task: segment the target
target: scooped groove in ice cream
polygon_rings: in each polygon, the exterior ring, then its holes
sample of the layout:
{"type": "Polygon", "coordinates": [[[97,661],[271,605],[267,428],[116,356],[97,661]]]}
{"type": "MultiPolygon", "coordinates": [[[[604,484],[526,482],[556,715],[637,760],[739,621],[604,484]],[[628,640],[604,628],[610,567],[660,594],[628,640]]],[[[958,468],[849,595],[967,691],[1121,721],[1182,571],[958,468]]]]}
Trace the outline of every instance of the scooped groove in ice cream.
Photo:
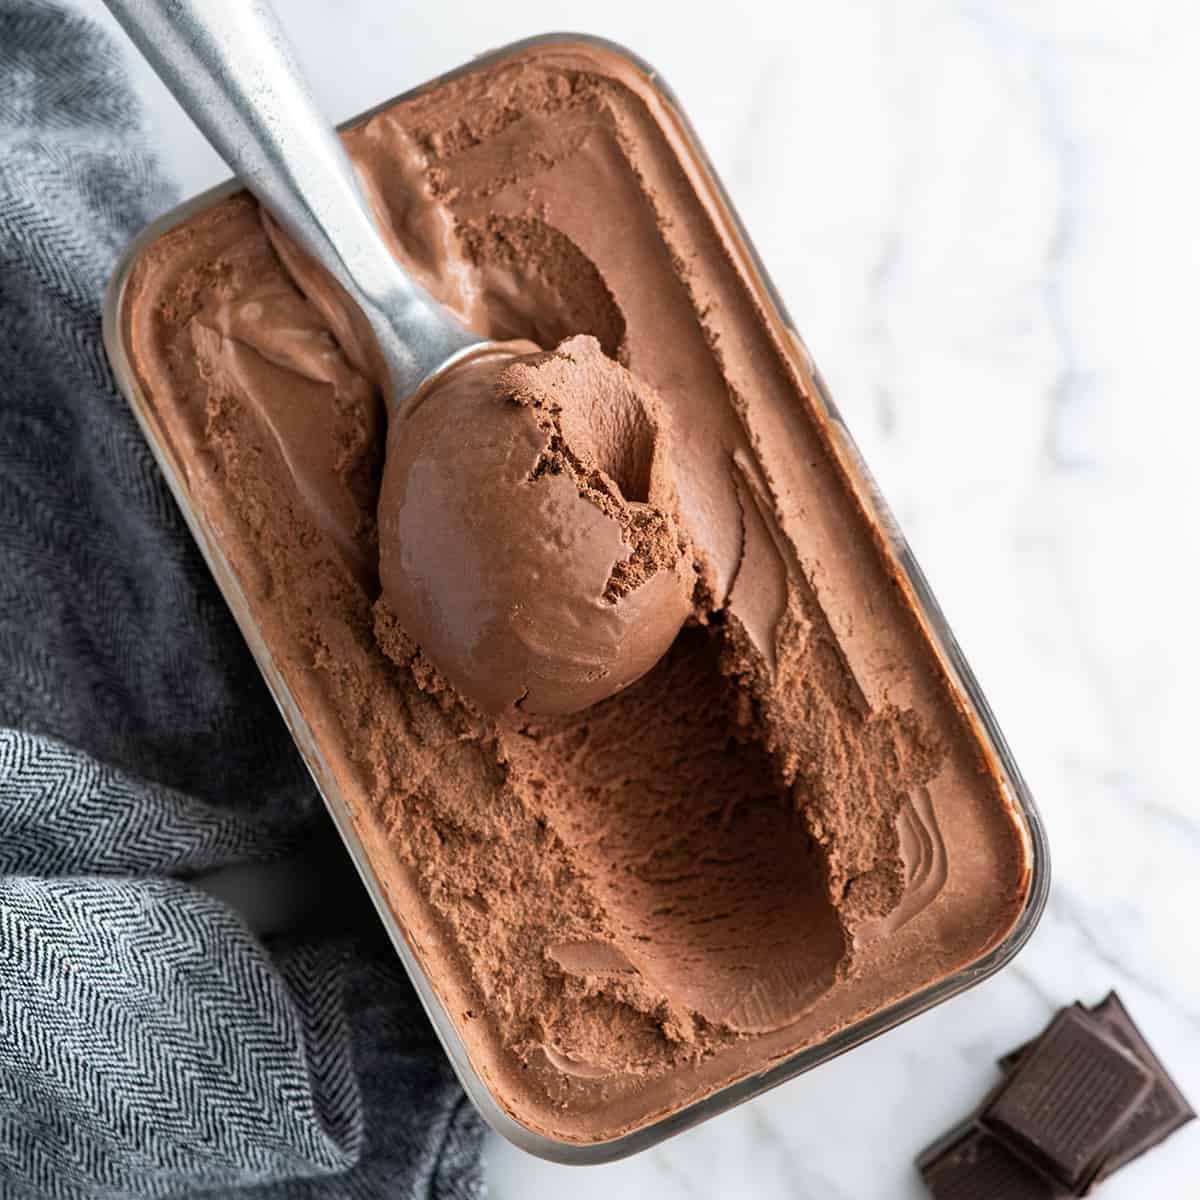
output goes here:
{"type": "Polygon", "coordinates": [[[385,601],[429,661],[458,691],[491,716],[513,709],[544,715],[575,713],[616,693],[646,673],[669,648],[689,615],[695,578],[685,535],[676,518],[675,492],[664,435],[665,417],[654,394],[604,354],[594,337],[577,335],[547,354],[523,342],[487,347],[450,367],[398,408],[391,420],[379,512],[381,582],[385,601]]]}

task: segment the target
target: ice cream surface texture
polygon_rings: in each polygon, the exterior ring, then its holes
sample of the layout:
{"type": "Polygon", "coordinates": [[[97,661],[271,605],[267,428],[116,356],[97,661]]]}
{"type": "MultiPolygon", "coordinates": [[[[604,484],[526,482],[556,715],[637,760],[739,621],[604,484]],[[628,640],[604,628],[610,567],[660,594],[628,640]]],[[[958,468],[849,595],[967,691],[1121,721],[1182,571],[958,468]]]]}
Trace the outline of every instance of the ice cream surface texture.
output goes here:
{"type": "Polygon", "coordinates": [[[395,250],[427,288],[483,337],[532,343],[539,351],[479,365],[480,386],[422,400],[389,421],[351,318],[244,193],[213,202],[143,249],[125,288],[121,329],[151,424],[237,578],[255,623],[349,812],[391,906],[480,1074],[503,1109],[528,1127],[564,1141],[603,1142],[751,1076],[979,960],[1014,927],[1030,891],[1029,838],[988,745],[936,653],[908,585],[818,402],[807,356],[781,318],[692,144],[652,80],[617,52],[568,41],[507,52],[387,106],[345,135],[395,250]],[[421,599],[447,570],[465,581],[458,610],[421,599]],[[466,432],[485,408],[494,437],[472,447],[466,432]]]}

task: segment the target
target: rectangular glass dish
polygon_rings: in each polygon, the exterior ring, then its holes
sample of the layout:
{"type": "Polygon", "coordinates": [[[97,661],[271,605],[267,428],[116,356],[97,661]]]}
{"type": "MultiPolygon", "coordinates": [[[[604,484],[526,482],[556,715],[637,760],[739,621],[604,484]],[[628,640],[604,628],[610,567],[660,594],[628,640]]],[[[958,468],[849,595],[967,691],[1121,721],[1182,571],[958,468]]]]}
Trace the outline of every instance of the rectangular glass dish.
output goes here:
{"type": "MultiPolygon", "coordinates": [[[[547,1066],[507,1059],[502,1035],[491,1028],[490,1002],[512,1006],[497,982],[474,983],[483,970],[502,981],[502,943],[487,943],[491,914],[504,906],[495,886],[472,897],[433,895],[413,826],[394,779],[389,790],[378,783],[384,749],[365,768],[355,740],[380,739],[366,716],[354,717],[348,696],[320,687],[320,675],[336,670],[328,646],[316,652],[278,618],[289,599],[282,596],[256,536],[283,516],[263,511],[273,503],[305,519],[305,496],[252,493],[256,508],[231,500],[239,471],[253,485],[221,407],[238,387],[254,389],[276,369],[269,355],[240,376],[246,352],[234,323],[247,309],[229,309],[253,293],[233,281],[232,259],[215,260],[195,248],[208,237],[234,249],[252,242],[247,268],[279,269],[247,200],[232,181],[186,203],[158,220],[132,243],[116,269],[103,309],[105,343],[116,377],[240,627],[465,1089],[488,1122],[510,1141],[542,1157],[568,1163],[599,1163],[632,1154],[813,1067],[964,990],[1000,969],[1028,940],[1046,902],[1050,861],[1038,812],[961,652],[677,102],[650,68],[620,46],[573,34],[533,38],[490,54],[347,123],[360,163],[392,162],[397,148],[413,144],[434,166],[411,177],[438,199],[427,211],[389,174],[375,192],[398,214],[394,238],[429,235],[431,215],[455,214],[454,235],[480,254],[557,255],[563,275],[502,294],[492,273],[478,291],[492,335],[535,336],[544,346],[569,332],[595,332],[610,353],[631,353],[632,366],[649,370],[637,343],[634,301],[619,286],[615,296],[578,246],[546,223],[566,203],[545,178],[577,155],[591,170],[600,162],[614,193],[624,186],[644,189],[623,216],[642,212],[647,237],[637,267],[615,241],[603,253],[614,276],[652,270],[650,249],[663,258],[662,308],[668,307],[667,283],[679,314],[697,313],[678,327],[692,337],[712,312],[734,314],[692,357],[709,356],[722,374],[714,378],[738,381],[752,410],[760,391],[790,387],[788,405],[745,417],[756,447],[772,421],[784,429],[777,440],[808,439],[827,514],[806,509],[815,529],[826,519],[838,537],[828,545],[861,547],[866,607],[901,630],[893,640],[916,662],[873,651],[878,679],[854,658],[862,654],[862,623],[851,610],[830,634],[868,713],[898,711],[898,696],[933,695],[957,764],[958,793],[937,768],[904,793],[914,827],[949,864],[903,882],[921,906],[889,923],[864,921],[838,945],[866,963],[841,1010],[824,993],[797,1009],[794,1021],[745,1004],[696,999],[694,979],[677,985],[690,1005],[664,1003],[657,1020],[675,1058],[642,1081],[592,1070],[546,1039],[547,1066]],[[1012,903],[979,916],[961,863],[985,861],[1012,903]],[[521,306],[568,291],[568,328],[546,331],[521,306]],[[519,212],[497,145],[535,181],[519,212]],[[1007,867],[991,863],[982,844],[1002,826],[1012,833],[1007,867]],[[905,983],[902,963],[929,954],[927,977],[905,983]],[[183,399],[185,385],[206,399],[189,416],[183,399]],[[701,1028],[678,1030],[678,1011],[701,1028]],[[155,282],[155,271],[169,275],[171,291],[155,282]],[[929,950],[931,938],[957,948],[929,950]],[[548,1099],[533,1095],[545,1077],[548,1099]]],[[[609,976],[636,973],[630,965],[581,968],[558,943],[537,948],[566,996],[616,1006],[609,976]]],[[[515,868],[516,894],[529,911],[567,903],[577,882],[547,883],[544,895],[529,895],[535,873],[515,868]]],[[[826,553],[823,567],[802,567],[793,583],[818,597],[849,569],[826,553]]],[[[380,661],[372,704],[388,704],[396,667],[380,661]]],[[[741,961],[721,976],[753,994],[758,982],[741,961]]],[[[652,939],[638,912],[628,920],[635,946],[652,939]]],[[[839,961],[817,963],[831,977],[827,992],[840,997],[839,961]]],[[[620,898],[610,879],[596,893],[618,906],[620,898]]],[[[576,864],[588,849],[581,839],[562,859],[576,864]]],[[[333,592],[378,584],[334,581],[333,592]]],[[[849,875],[842,900],[869,871],[849,875]]],[[[381,438],[379,426],[358,430],[368,440],[381,438]]],[[[436,838],[465,836],[456,828],[436,831],[436,838]]],[[[669,401],[669,373],[657,385],[669,401]]]]}

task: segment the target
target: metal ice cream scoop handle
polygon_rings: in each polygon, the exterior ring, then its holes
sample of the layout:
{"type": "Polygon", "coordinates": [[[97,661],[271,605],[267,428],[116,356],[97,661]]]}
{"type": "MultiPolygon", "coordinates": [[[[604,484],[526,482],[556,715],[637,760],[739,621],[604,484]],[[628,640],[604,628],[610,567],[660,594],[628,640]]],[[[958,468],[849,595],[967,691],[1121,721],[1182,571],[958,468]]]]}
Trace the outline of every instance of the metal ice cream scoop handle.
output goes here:
{"type": "Polygon", "coordinates": [[[427,294],[395,259],[374,221],[346,151],[318,109],[269,0],[106,0],[107,6],[212,145],[288,233],[340,283],[366,316],[391,377],[391,394],[396,400],[410,394],[426,377],[481,340],[427,294]]]}

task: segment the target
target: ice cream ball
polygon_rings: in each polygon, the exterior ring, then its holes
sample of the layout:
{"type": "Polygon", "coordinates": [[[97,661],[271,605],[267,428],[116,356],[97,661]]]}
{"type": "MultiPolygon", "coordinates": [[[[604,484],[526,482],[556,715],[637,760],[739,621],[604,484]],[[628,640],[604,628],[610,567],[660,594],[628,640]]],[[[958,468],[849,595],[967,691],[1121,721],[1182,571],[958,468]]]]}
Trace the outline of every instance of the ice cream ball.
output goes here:
{"type": "Polygon", "coordinates": [[[695,576],[688,537],[678,518],[666,414],[657,396],[603,352],[595,339],[581,334],[544,353],[526,342],[486,348],[444,370],[397,409],[391,418],[379,508],[380,574],[384,601],[427,660],[457,690],[486,714],[566,714],[580,711],[626,688],[657,663],[692,613],[695,576]]]}

